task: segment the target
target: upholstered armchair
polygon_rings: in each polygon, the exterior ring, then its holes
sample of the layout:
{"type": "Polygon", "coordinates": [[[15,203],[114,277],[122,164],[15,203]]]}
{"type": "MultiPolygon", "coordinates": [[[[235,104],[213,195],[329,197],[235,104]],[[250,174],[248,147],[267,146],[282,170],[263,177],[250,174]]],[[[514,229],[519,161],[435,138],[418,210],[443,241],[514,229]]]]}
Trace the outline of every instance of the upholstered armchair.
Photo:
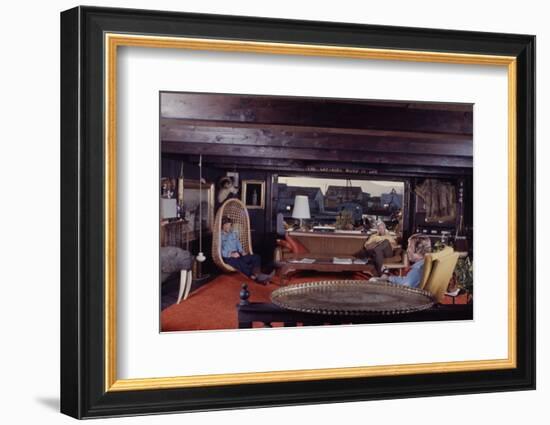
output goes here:
{"type": "Polygon", "coordinates": [[[238,271],[235,268],[224,262],[221,253],[221,244],[222,218],[225,216],[230,218],[232,222],[232,228],[238,235],[243,248],[246,253],[253,254],[251,238],[250,223],[249,215],[246,207],[239,199],[233,198],[224,202],[218,210],[215,217],[213,229],[212,256],[214,262],[222,271],[230,273],[238,271]]]}
{"type": "Polygon", "coordinates": [[[434,253],[426,254],[424,259],[423,274],[419,288],[427,291],[431,293],[437,301],[441,303],[444,297],[458,260],[459,254],[454,251],[452,247],[447,246],[440,251],[434,253]]]}

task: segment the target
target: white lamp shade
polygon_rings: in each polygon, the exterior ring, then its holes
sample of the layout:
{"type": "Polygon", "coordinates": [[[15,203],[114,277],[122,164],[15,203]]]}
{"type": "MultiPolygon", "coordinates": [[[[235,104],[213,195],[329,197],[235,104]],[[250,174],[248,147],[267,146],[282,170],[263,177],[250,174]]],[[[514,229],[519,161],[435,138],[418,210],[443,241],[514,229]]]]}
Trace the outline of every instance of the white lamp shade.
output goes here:
{"type": "Polygon", "coordinates": [[[301,195],[296,195],[294,203],[294,209],[293,207],[292,217],[298,219],[310,219],[310,214],[309,201],[307,196],[301,195]]]}
{"type": "Polygon", "coordinates": [[[177,206],[176,202],[177,202],[175,198],[169,199],[161,198],[161,202],[160,209],[161,219],[164,219],[173,218],[177,216],[177,206]]]}

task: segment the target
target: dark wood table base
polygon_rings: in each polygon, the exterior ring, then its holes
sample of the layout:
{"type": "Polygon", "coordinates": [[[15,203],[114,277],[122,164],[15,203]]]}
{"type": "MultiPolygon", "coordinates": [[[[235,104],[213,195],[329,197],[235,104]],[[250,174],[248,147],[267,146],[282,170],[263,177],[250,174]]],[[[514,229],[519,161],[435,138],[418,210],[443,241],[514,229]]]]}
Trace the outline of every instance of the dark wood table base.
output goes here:
{"type": "Polygon", "coordinates": [[[309,326],[348,324],[392,323],[413,322],[460,320],[473,320],[473,304],[438,304],[429,309],[413,313],[397,314],[337,315],[329,315],[297,312],[279,307],[272,303],[266,303],[248,302],[249,294],[248,287],[244,284],[240,294],[241,301],[237,306],[238,328],[252,328],[254,322],[262,323],[265,327],[271,327],[273,323],[282,323],[286,327],[292,327],[300,325],[309,326]]]}
{"type": "Polygon", "coordinates": [[[393,323],[454,320],[473,320],[473,304],[438,305],[427,310],[408,314],[388,315],[376,314],[365,316],[334,316],[303,313],[283,309],[271,303],[249,303],[248,305],[238,306],[238,328],[252,328],[254,322],[262,323],[267,327],[271,327],[273,323],[283,323],[285,327],[292,327],[300,325],[311,326],[349,324],[393,323]]]}

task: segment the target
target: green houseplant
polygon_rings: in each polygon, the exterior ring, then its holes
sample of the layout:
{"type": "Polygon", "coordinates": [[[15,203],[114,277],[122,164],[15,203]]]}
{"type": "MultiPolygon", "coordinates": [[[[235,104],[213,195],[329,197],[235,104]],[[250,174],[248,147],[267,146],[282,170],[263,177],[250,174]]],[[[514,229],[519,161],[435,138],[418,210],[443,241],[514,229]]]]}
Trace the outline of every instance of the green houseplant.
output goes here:
{"type": "MultiPolygon", "coordinates": [[[[454,280],[457,286],[461,288],[468,293],[468,302],[471,302],[473,295],[473,264],[469,256],[464,257],[459,257],[453,274],[454,280]]],[[[443,249],[446,246],[440,241],[436,241],[433,246],[433,252],[437,252],[443,249]]]]}

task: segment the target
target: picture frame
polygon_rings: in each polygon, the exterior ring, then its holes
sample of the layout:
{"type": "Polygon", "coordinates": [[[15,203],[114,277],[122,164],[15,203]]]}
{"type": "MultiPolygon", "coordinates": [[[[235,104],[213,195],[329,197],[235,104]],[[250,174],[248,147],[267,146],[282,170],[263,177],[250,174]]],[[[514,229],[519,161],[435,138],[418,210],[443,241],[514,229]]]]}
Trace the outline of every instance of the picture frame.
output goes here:
{"type": "Polygon", "coordinates": [[[361,25],[107,8],[77,7],[61,13],[61,224],[61,412],[76,418],[85,418],[319,403],[534,389],[535,385],[535,55],[535,36],[526,35],[361,25]],[[508,230],[509,234],[508,279],[508,356],[504,359],[366,367],[320,368],[295,371],[270,371],[132,379],[119,379],[117,373],[117,210],[117,171],[116,126],[117,52],[126,46],[272,54],[383,60],[445,64],[491,65],[506,68],[508,85],[508,230]]]}
{"type": "MultiPolygon", "coordinates": [[[[194,180],[186,179],[184,187],[184,206],[188,205],[191,197],[193,202],[192,209],[197,209],[198,200],[199,198],[198,194],[199,190],[203,190],[203,202],[207,208],[207,210],[202,212],[205,218],[205,227],[203,227],[203,232],[212,232],[214,221],[214,215],[215,199],[214,195],[215,191],[214,187],[215,187],[214,183],[208,182],[203,182],[201,186],[198,180],[194,180]]],[[[191,226],[191,231],[198,233],[198,229],[197,226],[191,226]]]]}
{"type": "Polygon", "coordinates": [[[265,209],[265,181],[257,180],[242,180],[242,189],[241,191],[242,201],[248,209],[265,209]]]}

